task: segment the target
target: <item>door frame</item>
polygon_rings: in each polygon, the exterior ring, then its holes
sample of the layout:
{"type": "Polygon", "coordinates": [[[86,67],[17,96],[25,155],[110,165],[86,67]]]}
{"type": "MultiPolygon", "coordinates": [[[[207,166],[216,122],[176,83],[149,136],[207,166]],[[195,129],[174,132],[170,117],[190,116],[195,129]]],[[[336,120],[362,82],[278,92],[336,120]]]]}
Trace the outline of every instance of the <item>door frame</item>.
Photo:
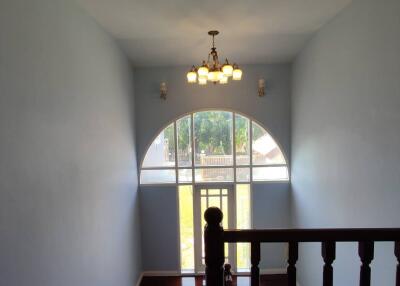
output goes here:
{"type": "MultiPolygon", "coordinates": [[[[228,193],[227,199],[228,203],[228,228],[233,229],[236,227],[236,187],[234,182],[223,182],[219,183],[214,182],[210,183],[201,183],[193,184],[193,211],[194,239],[195,273],[203,273],[205,270],[205,265],[202,264],[202,248],[203,244],[202,239],[202,232],[201,225],[202,219],[204,214],[201,214],[201,189],[227,189],[228,193]]],[[[230,243],[228,246],[228,260],[231,265],[233,270],[236,271],[236,244],[230,243]]]]}

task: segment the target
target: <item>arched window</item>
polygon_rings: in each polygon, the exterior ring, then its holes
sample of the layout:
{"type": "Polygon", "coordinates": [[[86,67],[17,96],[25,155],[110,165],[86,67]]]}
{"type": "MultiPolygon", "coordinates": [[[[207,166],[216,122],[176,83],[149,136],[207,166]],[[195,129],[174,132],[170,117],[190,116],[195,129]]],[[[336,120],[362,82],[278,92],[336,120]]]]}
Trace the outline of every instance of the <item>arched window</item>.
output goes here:
{"type": "MultiPolygon", "coordinates": [[[[218,207],[224,212],[224,218],[222,223],[225,228],[237,228],[242,229],[251,228],[251,182],[288,181],[289,177],[285,156],[272,136],[259,124],[253,120],[239,113],[228,111],[210,110],[195,112],[181,117],[170,124],[159,133],[148,149],[142,163],[140,181],[142,185],[176,184],[178,194],[179,234],[181,265],[181,271],[185,273],[204,273],[204,257],[203,232],[205,223],[203,214],[207,207],[214,206],[218,207]]],[[[225,247],[226,261],[230,262],[235,272],[248,271],[250,266],[250,247],[246,243],[225,247]]]]}
{"type": "Polygon", "coordinates": [[[249,118],[236,112],[213,110],[195,112],[181,117],[170,124],[159,133],[148,149],[141,165],[140,184],[180,184],[218,182],[245,182],[268,181],[287,181],[289,177],[288,169],[285,157],[279,146],[270,134],[260,124],[249,118]]]}

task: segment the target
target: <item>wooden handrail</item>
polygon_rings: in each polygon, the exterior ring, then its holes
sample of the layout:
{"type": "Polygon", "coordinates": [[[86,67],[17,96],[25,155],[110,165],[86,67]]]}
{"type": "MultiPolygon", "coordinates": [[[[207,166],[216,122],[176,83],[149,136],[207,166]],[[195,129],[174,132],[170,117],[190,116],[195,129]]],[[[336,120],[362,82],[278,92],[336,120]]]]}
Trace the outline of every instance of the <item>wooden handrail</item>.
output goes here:
{"type": "Polygon", "coordinates": [[[251,286],[259,286],[259,280],[260,243],[289,243],[289,252],[287,274],[288,272],[288,286],[296,286],[296,264],[298,257],[298,243],[309,242],[321,242],[321,254],[325,264],[323,270],[323,286],[333,286],[333,269],[332,264],[335,258],[336,242],[358,242],[359,247],[358,252],[361,262],[360,273],[360,286],[370,286],[371,269],[369,265],[372,261],[374,256],[374,242],[379,241],[389,241],[394,242],[394,254],[398,261],[396,279],[396,286],[400,286],[400,228],[362,228],[316,229],[276,229],[254,230],[224,230],[221,225],[223,215],[220,209],[212,207],[207,209],[204,215],[207,223],[205,227],[204,237],[205,243],[206,281],[206,286],[223,286],[224,243],[231,243],[246,242],[251,243],[251,286]]]}
{"type": "Polygon", "coordinates": [[[321,242],[325,241],[344,242],[362,241],[367,239],[373,241],[396,241],[400,240],[400,228],[355,228],[347,229],[343,228],[333,229],[325,229],[277,229],[255,230],[224,230],[223,237],[224,242],[303,242],[321,242]]]}

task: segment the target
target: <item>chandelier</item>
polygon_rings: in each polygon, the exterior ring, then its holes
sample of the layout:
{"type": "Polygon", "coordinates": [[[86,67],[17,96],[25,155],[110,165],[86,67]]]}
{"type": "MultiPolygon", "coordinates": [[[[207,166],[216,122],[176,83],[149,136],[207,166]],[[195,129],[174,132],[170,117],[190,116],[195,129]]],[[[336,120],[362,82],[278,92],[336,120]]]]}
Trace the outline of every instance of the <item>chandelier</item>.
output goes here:
{"type": "Polygon", "coordinates": [[[195,83],[197,82],[201,85],[206,85],[208,80],[209,81],[215,84],[217,83],[224,84],[228,83],[229,77],[232,77],[232,80],[241,80],[242,74],[242,70],[240,70],[237,64],[230,65],[227,58],[223,64],[219,63],[218,55],[216,50],[214,38],[220,33],[215,30],[207,32],[212,38],[212,46],[211,51],[208,55],[207,61],[203,60],[202,66],[197,67],[193,65],[189,72],[187,74],[187,81],[190,83],[195,83]]]}

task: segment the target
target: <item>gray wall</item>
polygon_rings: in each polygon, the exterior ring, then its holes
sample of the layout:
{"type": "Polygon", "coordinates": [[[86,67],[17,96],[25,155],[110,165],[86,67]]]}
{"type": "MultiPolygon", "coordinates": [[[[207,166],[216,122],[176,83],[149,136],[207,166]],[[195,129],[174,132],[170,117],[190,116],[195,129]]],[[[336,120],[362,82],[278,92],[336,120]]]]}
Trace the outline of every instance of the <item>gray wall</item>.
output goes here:
{"type": "Polygon", "coordinates": [[[201,109],[214,108],[228,109],[242,112],[256,119],[264,125],[283,147],[285,153],[290,159],[290,115],[291,65],[283,64],[281,65],[254,65],[242,67],[244,74],[241,82],[231,82],[227,85],[216,85],[210,84],[203,86],[188,84],[186,80],[187,67],[155,68],[139,68],[135,70],[135,86],[137,133],[141,135],[137,138],[138,159],[142,159],[148,146],[157,134],[170,122],[186,113],[201,109]],[[258,97],[257,86],[259,78],[265,78],[268,86],[266,97],[262,98],[258,97]],[[166,101],[159,99],[159,89],[161,81],[167,81],[168,93],[166,101]]]}
{"type": "MultiPolygon", "coordinates": [[[[257,65],[243,66],[244,75],[241,82],[232,82],[225,86],[214,85],[210,84],[206,86],[191,85],[186,82],[187,67],[141,68],[135,69],[136,128],[139,160],[142,160],[148,146],[156,135],[170,122],[186,113],[201,109],[216,108],[235,110],[246,114],[262,123],[281,145],[290,160],[290,95],[291,65],[287,64],[280,65],[257,65]],[[268,87],[266,97],[259,98],[257,92],[257,82],[261,77],[266,79],[268,87]],[[168,86],[168,95],[166,101],[159,99],[159,86],[161,81],[166,81],[168,86]]],[[[142,228],[143,262],[143,268],[147,271],[179,271],[178,221],[176,187],[141,187],[140,194],[142,228]]],[[[253,188],[253,218],[255,227],[288,227],[290,223],[290,203],[289,182],[280,184],[256,184],[253,188]]],[[[265,268],[280,268],[285,266],[284,259],[285,249],[283,245],[268,247],[263,250],[265,254],[261,266],[265,268]]]]}
{"type": "Polygon", "coordinates": [[[140,201],[142,232],[142,255],[143,269],[146,271],[171,271],[175,272],[180,269],[179,258],[179,228],[177,187],[173,186],[162,186],[158,187],[144,186],[140,186],[140,201]]]}
{"type": "MultiPolygon", "coordinates": [[[[264,229],[283,228],[287,228],[291,227],[290,182],[272,182],[270,183],[252,183],[252,220],[253,228],[264,229]]],[[[262,244],[261,249],[261,255],[260,268],[269,270],[286,268],[287,254],[287,244],[262,244]]]]}
{"type": "MultiPolygon", "coordinates": [[[[298,227],[399,227],[400,203],[400,112],[400,16],[400,2],[396,0],[377,1],[373,0],[356,0],[313,38],[297,59],[294,68],[294,75],[292,110],[292,167],[293,217],[298,227]]],[[[335,285],[357,285],[359,262],[355,243],[339,246],[335,268],[335,285]]],[[[372,276],[374,285],[394,285],[394,269],[393,244],[377,244],[372,276]]],[[[300,281],[303,286],[321,285],[321,262],[319,246],[310,245],[302,248],[300,259],[300,281]]]]}
{"type": "Polygon", "coordinates": [[[1,0],[0,5],[0,226],[0,284],[11,286],[36,286],[106,285],[131,286],[135,284],[141,267],[138,229],[137,168],[136,164],[132,110],[132,73],[127,60],[107,35],[70,0],[1,0]]]}

